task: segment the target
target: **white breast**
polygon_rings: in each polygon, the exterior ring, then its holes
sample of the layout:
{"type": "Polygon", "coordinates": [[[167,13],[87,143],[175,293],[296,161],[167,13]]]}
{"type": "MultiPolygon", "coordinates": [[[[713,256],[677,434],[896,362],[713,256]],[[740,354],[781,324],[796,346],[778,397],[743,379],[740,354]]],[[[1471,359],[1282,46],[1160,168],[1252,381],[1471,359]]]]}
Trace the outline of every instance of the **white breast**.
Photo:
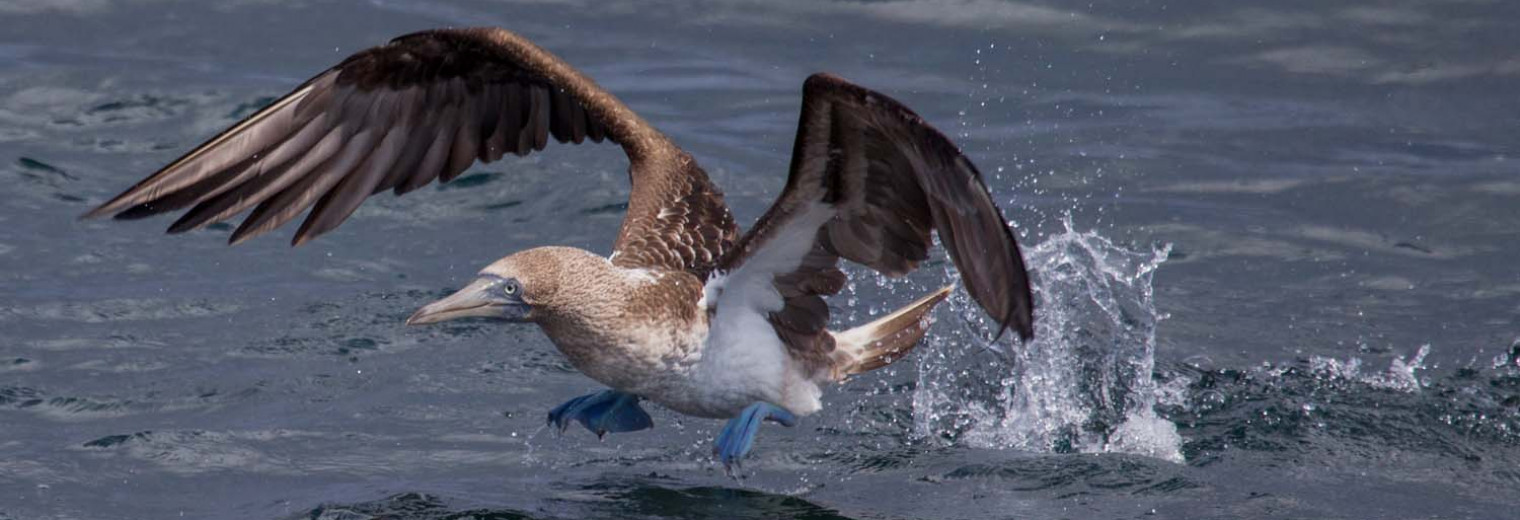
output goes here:
{"type": "Polygon", "coordinates": [[[833,210],[821,205],[815,205],[787,224],[779,235],[732,272],[716,274],[705,283],[700,307],[713,312],[699,359],[692,360],[687,371],[682,372],[683,385],[675,385],[667,395],[649,397],[679,411],[702,416],[731,417],[754,402],[767,402],[784,408],[798,415],[810,414],[821,408],[819,388],[788,355],[786,348],[767,319],[768,314],[782,309],[784,301],[772,282],[775,275],[795,270],[810,247],[819,226],[833,216],[833,210]]]}
{"type": "Polygon", "coordinates": [[[820,389],[796,370],[771,325],[760,314],[739,310],[726,311],[719,309],[700,350],[683,359],[672,360],[661,370],[647,375],[632,391],[680,413],[711,418],[732,418],[750,404],[765,402],[780,406],[798,415],[811,414],[820,408],[820,389]]]}
{"type": "MultiPolygon", "coordinates": [[[[784,304],[772,281],[775,274],[794,270],[810,247],[818,226],[833,216],[833,211],[820,205],[788,223],[781,238],[772,241],[732,272],[716,274],[704,283],[698,310],[710,318],[688,330],[671,330],[669,322],[625,326],[605,345],[559,345],[583,373],[618,390],[635,393],[683,414],[714,418],[731,418],[753,403],[764,402],[779,406],[801,417],[821,409],[819,388],[792,358],[766,317],[784,304]]],[[[652,283],[649,272],[627,272],[628,282],[652,283]]]]}

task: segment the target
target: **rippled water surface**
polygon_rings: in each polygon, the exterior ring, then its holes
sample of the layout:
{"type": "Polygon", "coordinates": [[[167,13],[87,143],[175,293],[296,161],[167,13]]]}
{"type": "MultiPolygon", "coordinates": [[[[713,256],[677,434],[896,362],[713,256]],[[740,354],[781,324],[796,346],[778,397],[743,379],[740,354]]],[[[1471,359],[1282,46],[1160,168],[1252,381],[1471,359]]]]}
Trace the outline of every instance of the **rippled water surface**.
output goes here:
{"type": "MultiPolygon", "coordinates": [[[[0,519],[301,518],[1514,518],[1520,497],[1520,174],[1512,162],[1520,132],[1520,9],[1500,0],[1337,2],[1005,2],[981,0],[639,2],[609,1],[0,0],[0,308],[0,519]],[[597,386],[572,370],[536,329],[467,322],[411,330],[400,323],[416,307],[467,281],[480,266],[515,250],[554,243],[607,251],[626,200],[625,161],[616,147],[553,147],[541,155],[479,166],[451,184],[369,202],[340,230],[296,250],[274,235],[228,249],[226,225],[174,238],[159,233],[169,222],[76,221],[75,216],[349,53],[407,31],[446,25],[501,25],[523,33],[583,69],[694,153],[726,192],[741,222],[752,222],[783,185],[803,77],[826,69],[899,98],[956,139],[986,174],[994,195],[1017,226],[1038,285],[1038,341],[1024,346],[987,342],[979,313],[959,295],[912,358],[828,392],[823,411],[794,428],[765,427],[742,480],[728,479],[708,455],[719,423],[654,410],[656,430],[597,439],[581,430],[560,436],[541,426],[546,409],[597,386]]],[[[893,308],[950,279],[942,260],[904,280],[882,280],[862,270],[834,305],[842,325],[893,308]]]]}

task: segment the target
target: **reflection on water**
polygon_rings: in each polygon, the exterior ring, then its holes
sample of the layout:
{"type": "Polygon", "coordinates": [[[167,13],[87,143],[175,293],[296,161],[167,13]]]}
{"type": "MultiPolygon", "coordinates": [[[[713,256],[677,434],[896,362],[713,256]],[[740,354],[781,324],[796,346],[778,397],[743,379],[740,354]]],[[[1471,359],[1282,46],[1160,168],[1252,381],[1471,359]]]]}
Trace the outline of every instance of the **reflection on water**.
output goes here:
{"type": "Polygon", "coordinates": [[[449,507],[438,497],[421,493],[402,493],[376,501],[352,504],[326,504],[291,517],[291,520],[366,520],[386,518],[404,518],[420,520],[536,520],[533,516],[513,510],[496,510],[478,509],[456,510],[449,507]]]}
{"type": "MultiPolygon", "coordinates": [[[[1520,71],[1514,2],[1384,0],[1355,6],[1332,3],[907,0],[883,2],[378,0],[366,3],[218,0],[0,0],[0,222],[0,512],[0,519],[67,518],[1136,518],[1504,518],[1513,514],[1520,477],[1520,380],[1514,315],[1520,311],[1520,208],[1512,164],[1520,71]],[[166,238],[162,222],[78,222],[76,215],[350,52],[408,31],[443,25],[500,25],[520,31],[582,68],[691,150],[725,190],[741,223],[753,221],[782,187],[802,77],[828,69],[901,99],[962,144],[1017,227],[1039,284],[1039,341],[1011,352],[981,348],[974,320],[947,308],[916,358],[829,391],[824,410],[793,429],[765,427],[744,480],[727,479],[709,458],[716,423],[654,410],[656,430],[607,438],[544,429],[545,410],[592,389],[535,330],[472,323],[409,330],[400,324],[413,308],[459,286],[483,263],[524,247],[561,243],[605,252],[626,207],[626,162],[614,146],[562,148],[473,170],[439,189],[368,201],[342,229],[300,249],[274,237],[227,249],[225,227],[166,238]]],[[[834,315],[858,323],[947,281],[940,259],[905,282],[860,275],[834,315]]]]}
{"type": "Polygon", "coordinates": [[[605,515],[631,518],[746,519],[786,518],[816,520],[848,520],[835,511],[792,496],[772,494],[750,490],[721,487],[702,487],[676,489],[647,485],[633,485],[588,489],[611,501],[599,509],[605,515]]]}
{"type": "MultiPolygon", "coordinates": [[[[834,511],[795,497],[734,488],[714,487],[670,488],[651,483],[626,482],[617,484],[599,484],[584,488],[582,497],[561,499],[562,505],[581,512],[576,516],[635,519],[652,518],[745,520],[749,519],[850,520],[834,511]]],[[[402,493],[379,500],[352,504],[325,504],[289,518],[307,520],[361,520],[401,518],[420,520],[531,520],[559,517],[552,514],[537,514],[508,509],[462,507],[437,496],[423,493],[402,493]]]]}

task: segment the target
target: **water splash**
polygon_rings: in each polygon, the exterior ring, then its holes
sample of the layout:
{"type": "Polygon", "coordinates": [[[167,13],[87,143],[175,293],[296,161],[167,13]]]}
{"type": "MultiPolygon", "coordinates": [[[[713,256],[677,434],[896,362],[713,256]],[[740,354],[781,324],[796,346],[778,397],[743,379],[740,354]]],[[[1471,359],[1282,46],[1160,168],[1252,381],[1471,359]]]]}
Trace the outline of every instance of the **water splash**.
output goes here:
{"type": "Polygon", "coordinates": [[[1126,452],[1181,462],[1180,439],[1173,424],[1154,414],[1158,389],[1152,379],[1156,325],[1160,318],[1153,303],[1152,274],[1167,256],[1169,245],[1146,251],[1131,251],[1093,232],[1076,232],[1068,219],[1065,232],[1052,236],[1025,254],[1035,278],[1036,338],[1032,343],[1010,348],[1005,339],[995,345],[980,311],[961,294],[952,303],[967,327],[949,340],[953,344],[919,357],[918,383],[914,396],[914,429],[919,436],[978,446],[1061,452],[1126,452]],[[974,346],[982,347],[983,355],[965,355],[974,346]]]}
{"type": "Polygon", "coordinates": [[[1344,361],[1328,357],[1314,356],[1309,359],[1310,372],[1324,378],[1338,379],[1361,382],[1375,388],[1408,392],[1418,392],[1424,384],[1417,375],[1415,371],[1425,369],[1424,360],[1430,351],[1430,344],[1423,345],[1408,358],[1395,357],[1390,361],[1390,365],[1384,372],[1364,372],[1362,359],[1354,357],[1344,361]]]}

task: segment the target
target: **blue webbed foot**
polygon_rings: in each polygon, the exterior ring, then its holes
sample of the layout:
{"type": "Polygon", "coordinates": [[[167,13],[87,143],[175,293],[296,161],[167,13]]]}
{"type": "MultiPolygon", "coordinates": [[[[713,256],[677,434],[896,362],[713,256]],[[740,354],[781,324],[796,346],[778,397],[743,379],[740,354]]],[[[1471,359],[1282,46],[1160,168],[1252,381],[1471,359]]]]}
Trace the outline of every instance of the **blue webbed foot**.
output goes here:
{"type": "Polygon", "coordinates": [[[714,453],[724,465],[726,470],[732,475],[733,468],[739,465],[739,461],[753,448],[755,436],[764,420],[774,421],[788,427],[794,426],[797,421],[795,416],[786,410],[768,403],[761,402],[748,406],[736,417],[728,421],[714,442],[714,453]]]}
{"type": "Polygon", "coordinates": [[[606,390],[572,399],[552,409],[548,414],[548,423],[564,432],[572,421],[579,422],[600,438],[609,432],[616,433],[639,431],[653,427],[652,419],[638,404],[641,398],[637,395],[611,390],[606,390]]]}

